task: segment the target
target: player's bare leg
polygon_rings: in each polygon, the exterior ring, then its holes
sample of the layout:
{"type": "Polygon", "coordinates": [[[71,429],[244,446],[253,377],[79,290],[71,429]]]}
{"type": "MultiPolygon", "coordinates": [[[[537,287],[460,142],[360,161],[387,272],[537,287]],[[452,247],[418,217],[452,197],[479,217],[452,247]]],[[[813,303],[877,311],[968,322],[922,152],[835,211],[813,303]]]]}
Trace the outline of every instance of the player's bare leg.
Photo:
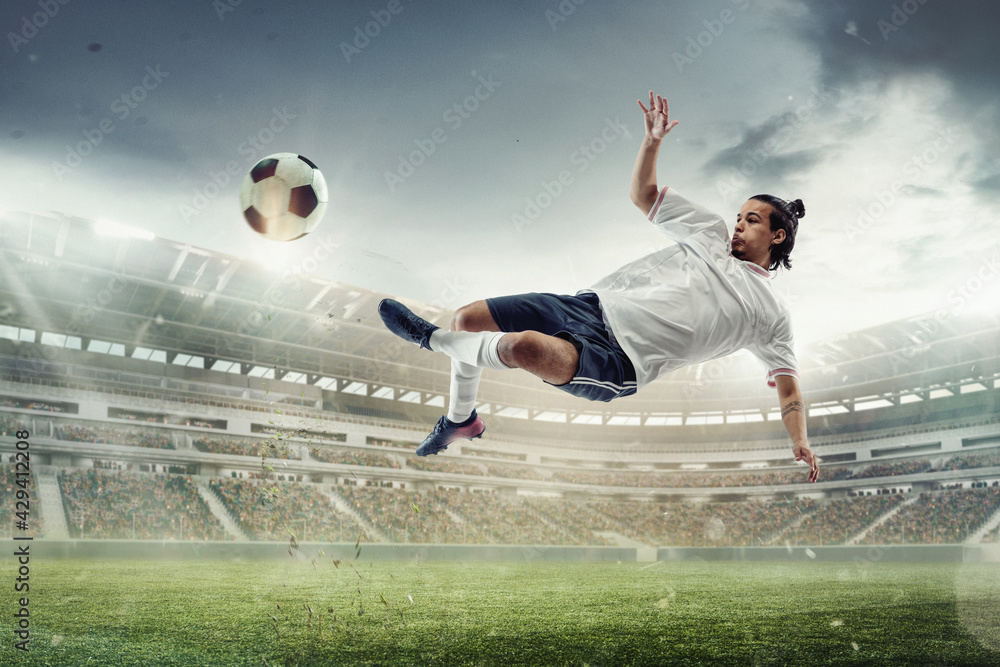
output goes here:
{"type": "MultiPolygon", "coordinates": [[[[575,376],[579,361],[579,355],[575,347],[567,340],[533,331],[507,333],[500,339],[498,347],[500,360],[508,367],[523,369],[550,383],[558,385],[567,383],[575,376]]],[[[493,318],[485,301],[481,300],[464,306],[456,311],[452,319],[452,331],[481,332],[486,331],[496,332],[500,330],[493,318]]]]}
{"type": "Polygon", "coordinates": [[[433,431],[417,450],[418,455],[436,454],[456,439],[480,437],[486,428],[474,409],[482,368],[506,369],[521,368],[554,385],[568,383],[575,375],[579,359],[577,349],[568,341],[533,331],[501,333],[484,300],[478,301],[458,309],[452,319],[452,331],[444,331],[419,317],[394,300],[386,299],[379,306],[379,315],[391,332],[424,348],[443,352],[452,358],[449,413],[439,420],[433,431]]]}

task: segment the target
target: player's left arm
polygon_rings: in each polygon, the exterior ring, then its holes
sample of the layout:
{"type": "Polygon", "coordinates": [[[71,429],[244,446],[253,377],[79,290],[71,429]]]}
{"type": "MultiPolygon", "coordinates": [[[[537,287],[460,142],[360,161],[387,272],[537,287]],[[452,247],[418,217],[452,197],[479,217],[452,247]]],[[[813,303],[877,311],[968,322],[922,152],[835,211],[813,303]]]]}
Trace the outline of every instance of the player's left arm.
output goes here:
{"type": "Polygon", "coordinates": [[[818,477],[819,469],[816,455],[809,446],[807,432],[805,408],[796,378],[788,375],[779,375],[774,378],[779,398],[783,423],[793,442],[793,453],[797,461],[805,461],[810,467],[808,482],[815,482],[818,477]]]}

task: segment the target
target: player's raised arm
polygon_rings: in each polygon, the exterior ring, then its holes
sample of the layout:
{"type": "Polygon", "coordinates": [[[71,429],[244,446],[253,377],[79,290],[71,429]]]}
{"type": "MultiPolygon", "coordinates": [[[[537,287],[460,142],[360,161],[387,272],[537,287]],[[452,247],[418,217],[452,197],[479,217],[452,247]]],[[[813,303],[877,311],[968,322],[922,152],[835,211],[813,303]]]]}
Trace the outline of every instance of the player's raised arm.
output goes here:
{"type": "Polygon", "coordinates": [[[810,447],[808,441],[804,406],[796,377],[782,375],[774,377],[781,407],[782,420],[793,442],[793,453],[797,461],[805,461],[810,467],[808,482],[815,482],[818,478],[819,469],[816,455],[810,447]]]}
{"type": "Polygon", "coordinates": [[[645,132],[634,167],[630,187],[630,199],[645,215],[652,208],[659,191],[656,178],[656,162],[660,144],[663,138],[667,134],[677,125],[679,121],[670,121],[668,104],[666,99],[650,91],[649,107],[647,108],[640,99],[638,103],[644,114],[645,132]]]}

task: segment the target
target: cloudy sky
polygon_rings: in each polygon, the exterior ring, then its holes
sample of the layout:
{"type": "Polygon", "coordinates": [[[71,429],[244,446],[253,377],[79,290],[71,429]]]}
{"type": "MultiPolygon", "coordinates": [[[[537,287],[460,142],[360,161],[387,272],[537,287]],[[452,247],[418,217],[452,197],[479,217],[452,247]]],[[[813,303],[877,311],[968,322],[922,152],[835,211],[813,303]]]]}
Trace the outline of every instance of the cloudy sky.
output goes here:
{"type": "Polygon", "coordinates": [[[537,290],[572,293],[665,242],[627,198],[628,181],[643,127],[637,101],[653,89],[667,97],[678,125],[661,150],[659,180],[732,220],[744,199],[761,191],[805,201],[806,209],[790,271],[777,274],[772,285],[792,302],[800,344],[941,308],[990,311],[1000,303],[1000,250],[995,213],[1000,203],[1000,60],[995,32],[1000,7],[994,2],[730,0],[703,2],[506,2],[394,0],[342,3],[215,0],[100,2],[33,0],[6,2],[0,12],[0,210],[52,211],[141,227],[159,236],[265,261],[275,271],[287,270],[322,246],[337,246],[337,257],[320,270],[331,279],[451,308],[487,296],[537,290]],[[302,153],[319,165],[330,184],[331,207],[315,233],[288,245],[257,238],[241,220],[238,182],[258,158],[283,151],[302,153]]]}

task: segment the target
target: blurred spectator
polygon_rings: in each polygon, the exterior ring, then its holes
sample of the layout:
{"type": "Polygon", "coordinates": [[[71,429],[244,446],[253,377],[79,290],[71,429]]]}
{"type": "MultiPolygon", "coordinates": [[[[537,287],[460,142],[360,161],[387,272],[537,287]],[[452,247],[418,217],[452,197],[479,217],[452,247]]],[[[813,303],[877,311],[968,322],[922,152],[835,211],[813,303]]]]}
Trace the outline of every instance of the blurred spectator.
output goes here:
{"type": "Polygon", "coordinates": [[[134,472],[107,472],[91,470],[69,470],[59,474],[60,489],[63,495],[68,527],[72,538],[100,539],[223,540],[230,539],[211,512],[189,477],[176,475],[158,475],[134,472]]]}
{"type": "Polygon", "coordinates": [[[200,438],[192,441],[193,446],[200,451],[219,454],[230,454],[260,457],[263,450],[266,454],[266,458],[297,460],[301,458],[295,449],[285,441],[269,439],[259,440],[220,436],[212,439],[200,438]]]}
{"type": "Polygon", "coordinates": [[[41,514],[41,505],[38,499],[36,482],[33,474],[24,475],[23,470],[19,472],[13,464],[0,465],[0,537],[5,539],[20,536],[44,537],[44,523],[41,514]],[[19,502],[27,502],[27,529],[18,528],[18,522],[23,520],[17,517],[17,513],[25,511],[23,505],[19,506],[19,502]],[[28,492],[28,499],[18,498],[18,491],[28,492]]]}
{"type": "Polygon", "coordinates": [[[292,535],[299,541],[310,541],[339,542],[355,540],[362,530],[353,518],[336,510],[331,500],[315,487],[307,484],[268,480],[253,480],[213,479],[210,483],[210,489],[218,496],[245,533],[251,540],[270,541],[288,541],[292,535]]]}
{"type": "Polygon", "coordinates": [[[329,463],[398,469],[400,465],[395,459],[386,455],[378,454],[362,450],[344,450],[314,447],[309,450],[312,458],[318,461],[329,463]]]}
{"type": "Polygon", "coordinates": [[[873,544],[957,544],[962,542],[985,522],[1000,506],[1000,488],[968,489],[922,492],[914,503],[904,507],[897,514],[881,525],[869,531],[863,542],[873,544]]]}
{"type": "Polygon", "coordinates": [[[86,424],[61,422],[55,428],[55,438],[66,441],[98,443],[164,449],[174,449],[172,439],[161,430],[135,426],[114,425],[106,424],[86,424]]]}
{"type": "Polygon", "coordinates": [[[920,458],[893,462],[879,463],[874,464],[854,475],[859,479],[889,476],[893,476],[914,474],[928,470],[931,465],[929,460],[920,458]]]}

